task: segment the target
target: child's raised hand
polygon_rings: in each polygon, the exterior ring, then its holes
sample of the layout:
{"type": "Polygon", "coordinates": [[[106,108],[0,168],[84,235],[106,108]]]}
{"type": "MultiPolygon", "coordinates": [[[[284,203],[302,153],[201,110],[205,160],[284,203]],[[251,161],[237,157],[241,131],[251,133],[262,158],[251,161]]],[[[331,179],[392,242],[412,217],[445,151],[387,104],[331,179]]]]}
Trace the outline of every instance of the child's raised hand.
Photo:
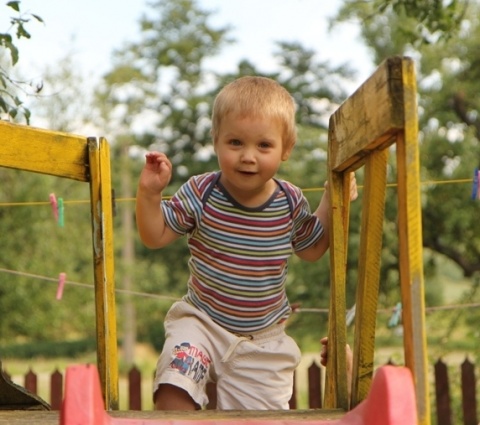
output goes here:
{"type": "MultiPolygon", "coordinates": [[[[350,172],[350,189],[349,187],[350,199],[351,201],[356,200],[358,196],[358,189],[356,181],[355,173],[354,172],[350,172]]],[[[330,190],[329,189],[329,184],[327,180],[324,185],[326,191],[330,190]]]]}
{"type": "Polygon", "coordinates": [[[325,366],[327,365],[328,355],[328,337],[323,337],[320,341],[320,342],[322,346],[320,356],[320,361],[321,365],[325,366]]]}
{"type": "Polygon", "coordinates": [[[146,162],[140,177],[140,186],[149,191],[155,194],[157,193],[161,193],[169,183],[172,175],[172,165],[168,158],[164,153],[156,152],[150,152],[146,154],[146,162]]]}
{"type": "Polygon", "coordinates": [[[351,171],[350,176],[350,200],[352,201],[357,199],[358,195],[358,189],[356,181],[355,173],[351,171]]]}
{"type": "MultiPolygon", "coordinates": [[[[321,365],[326,366],[328,362],[328,337],[323,337],[320,341],[322,347],[320,355],[320,361],[321,365]]],[[[347,370],[347,374],[351,374],[351,372],[353,368],[353,354],[351,349],[349,345],[347,343],[346,348],[346,356],[347,370]]]]}
{"type": "MultiPolygon", "coordinates": [[[[346,343],[346,364],[347,384],[348,394],[350,398],[352,385],[353,363],[353,353],[349,345],[346,343]]],[[[328,337],[323,337],[320,341],[322,347],[320,355],[320,361],[321,365],[326,366],[328,362],[328,337]]]]}

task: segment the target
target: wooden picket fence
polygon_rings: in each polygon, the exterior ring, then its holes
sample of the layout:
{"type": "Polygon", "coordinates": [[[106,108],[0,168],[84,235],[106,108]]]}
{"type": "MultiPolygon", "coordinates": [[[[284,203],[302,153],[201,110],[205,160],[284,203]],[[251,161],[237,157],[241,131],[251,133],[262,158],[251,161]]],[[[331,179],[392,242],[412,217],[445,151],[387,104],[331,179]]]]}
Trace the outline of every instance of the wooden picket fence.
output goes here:
{"type": "MultiPolygon", "coordinates": [[[[435,404],[437,425],[451,425],[455,424],[472,425],[478,425],[475,365],[467,357],[460,366],[461,385],[461,418],[455,418],[450,391],[450,380],[448,374],[448,366],[440,358],[434,365],[435,404]]],[[[314,360],[308,369],[308,405],[310,409],[321,408],[323,396],[322,392],[323,370],[314,360]]],[[[134,366],[128,373],[127,379],[128,385],[128,410],[142,410],[142,376],[140,370],[134,366]]],[[[60,410],[63,397],[63,374],[57,369],[50,376],[50,403],[52,410],[60,410]]],[[[30,369],[24,376],[24,388],[37,395],[38,376],[30,369]]],[[[214,409],[216,404],[216,393],[214,384],[209,384],[207,390],[210,401],[208,408],[214,409]]],[[[293,396],[290,402],[290,409],[297,409],[297,392],[294,384],[293,396]]]]}

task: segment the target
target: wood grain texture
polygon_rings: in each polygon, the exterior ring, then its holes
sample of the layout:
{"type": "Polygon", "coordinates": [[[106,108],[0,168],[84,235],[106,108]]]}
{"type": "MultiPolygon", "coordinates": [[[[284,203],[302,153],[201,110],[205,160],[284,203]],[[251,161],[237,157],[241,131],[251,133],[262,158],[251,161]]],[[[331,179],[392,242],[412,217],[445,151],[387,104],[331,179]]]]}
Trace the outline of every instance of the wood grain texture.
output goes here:
{"type": "Polygon", "coordinates": [[[334,171],[344,171],[359,168],[363,163],[367,155],[373,150],[386,148],[394,142],[393,136],[403,130],[404,123],[403,85],[402,76],[402,64],[405,58],[397,57],[392,57],[383,62],[377,69],[338,109],[330,118],[329,127],[329,145],[330,165],[334,171]]]}
{"type": "Polygon", "coordinates": [[[113,232],[113,214],[109,147],[105,139],[89,138],[88,142],[90,167],[91,171],[90,184],[94,262],[96,323],[97,335],[97,360],[105,403],[108,409],[117,410],[119,404],[118,371],[118,357],[115,296],[114,259],[113,232]]]}
{"type": "MultiPolygon", "coordinates": [[[[342,411],[337,409],[318,409],[313,410],[264,411],[227,411],[207,410],[192,412],[170,412],[148,411],[112,411],[107,413],[113,418],[175,421],[184,420],[207,421],[205,420],[217,421],[241,421],[247,423],[250,421],[280,421],[301,420],[306,422],[333,421],[340,419],[346,414],[342,411]]],[[[0,411],[0,425],[59,425],[60,421],[60,412],[24,411],[0,411]]]]}
{"type": "Polygon", "coordinates": [[[365,164],[364,191],[362,198],[362,220],[360,236],[360,254],[358,272],[358,281],[356,297],[355,331],[353,352],[354,354],[351,407],[356,406],[367,397],[373,376],[376,323],[379,291],[380,271],[386,186],[388,151],[384,149],[370,154],[365,164]]]}
{"type": "Polygon", "coordinates": [[[0,166],[62,177],[86,182],[89,178],[88,155],[86,137],[13,124],[0,120],[0,166]]]}

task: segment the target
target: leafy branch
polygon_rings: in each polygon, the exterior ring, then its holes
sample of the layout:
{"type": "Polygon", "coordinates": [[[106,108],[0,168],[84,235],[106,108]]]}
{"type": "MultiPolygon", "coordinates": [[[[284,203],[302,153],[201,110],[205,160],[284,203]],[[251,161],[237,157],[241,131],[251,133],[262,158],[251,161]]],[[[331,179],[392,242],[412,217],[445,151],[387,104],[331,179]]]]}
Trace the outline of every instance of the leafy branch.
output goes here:
{"type": "Polygon", "coordinates": [[[451,38],[460,28],[460,24],[464,18],[465,12],[468,5],[468,0],[464,2],[457,0],[444,1],[442,0],[380,0],[377,2],[378,12],[385,13],[390,7],[399,16],[405,16],[415,19],[418,23],[418,31],[417,35],[418,41],[429,44],[438,38],[443,39],[451,38]]]}
{"type": "MultiPolygon", "coordinates": [[[[23,38],[30,39],[31,35],[25,26],[33,20],[44,23],[42,18],[36,14],[28,13],[22,13],[20,9],[20,1],[10,1],[5,5],[13,10],[17,15],[10,17],[10,26],[6,32],[0,32],[0,53],[6,50],[9,54],[12,68],[18,63],[19,57],[19,51],[16,45],[16,41],[23,38]]],[[[26,92],[26,87],[30,85],[25,82],[17,81],[11,77],[11,72],[0,65],[0,113],[4,113],[9,117],[13,119],[21,112],[29,124],[30,111],[24,107],[22,99],[15,94],[19,91],[26,92]]],[[[36,88],[37,94],[41,89],[41,85],[36,88]]]]}

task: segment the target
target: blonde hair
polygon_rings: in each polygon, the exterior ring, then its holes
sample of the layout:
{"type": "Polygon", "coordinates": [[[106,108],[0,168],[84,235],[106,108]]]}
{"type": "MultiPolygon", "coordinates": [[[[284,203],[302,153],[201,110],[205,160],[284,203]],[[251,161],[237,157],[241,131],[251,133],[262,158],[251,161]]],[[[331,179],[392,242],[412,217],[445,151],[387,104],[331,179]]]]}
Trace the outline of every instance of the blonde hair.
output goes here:
{"type": "Polygon", "coordinates": [[[213,106],[211,135],[215,143],[217,138],[222,119],[229,114],[233,113],[242,116],[255,116],[278,119],[282,123],[283,129],[283,148],[284,152],[292,149],[296,141],[295,103],[288,91],[277,82],[269,78],[256,76],[246,76],[238,79],[228,84],[218,93],[213,106]]]}

